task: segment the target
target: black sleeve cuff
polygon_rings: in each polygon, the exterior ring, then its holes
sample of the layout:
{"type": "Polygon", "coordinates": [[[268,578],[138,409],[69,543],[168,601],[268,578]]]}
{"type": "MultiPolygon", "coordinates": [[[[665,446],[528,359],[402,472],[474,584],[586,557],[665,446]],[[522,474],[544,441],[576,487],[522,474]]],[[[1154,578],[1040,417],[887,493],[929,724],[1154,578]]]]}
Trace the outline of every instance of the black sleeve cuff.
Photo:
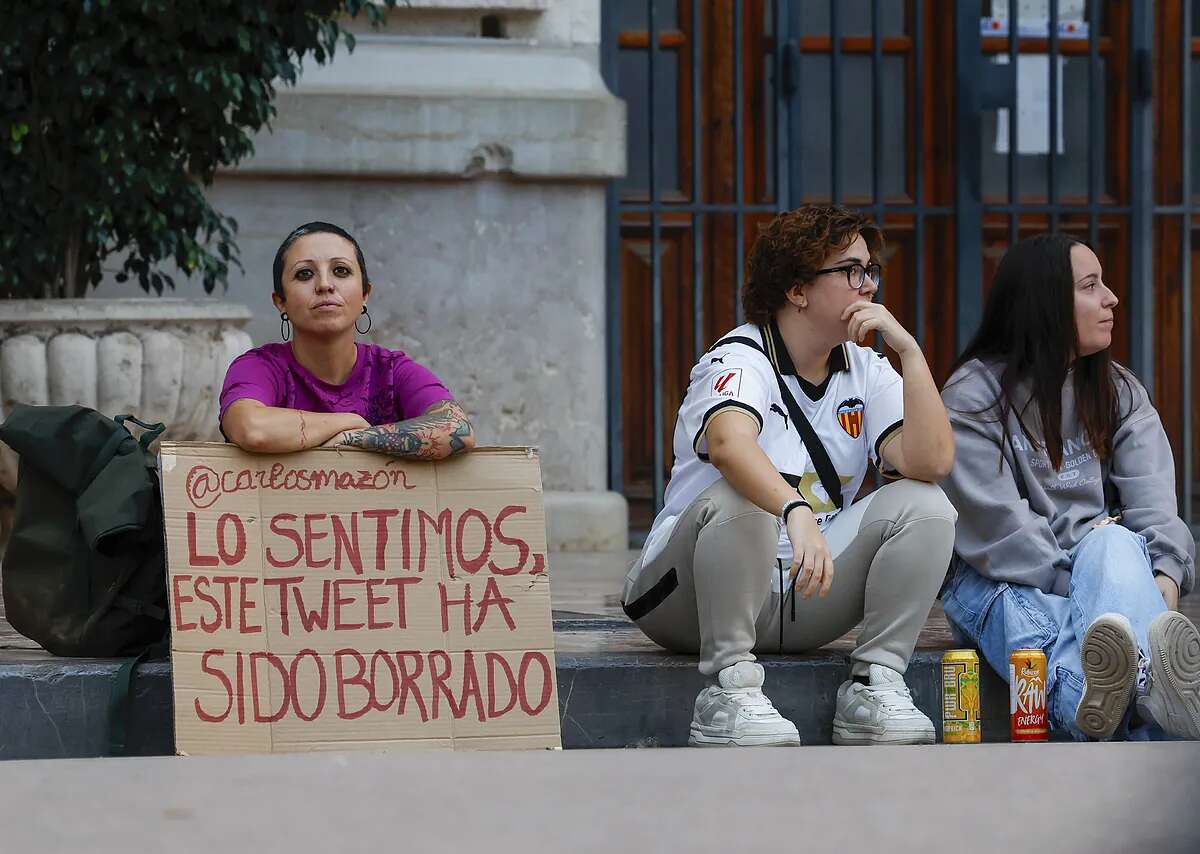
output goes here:
{"type": "Polygon", "coordinates": [[[693,448],[701,462],[708,462],[709,456],[699,450],[699,444],[713,418],[722,411],[731,407],[741,409],[751,414],[757,422],[760,434],[763,427],[763,417],[758,411],[748,404],[735,400],[728,400],[717,403],[706,412],[693,439],[693,448]]]}
{"type": "Polygon", "coordinates": [[[881,448],[892,435],[894,433],[903,427],[903,419],[900,419],[889,426],[881,433],[875,443],[874,449],[874,460],[876,465],[882,472],[884,468],[884,462],[881,456],[881,448]]]}

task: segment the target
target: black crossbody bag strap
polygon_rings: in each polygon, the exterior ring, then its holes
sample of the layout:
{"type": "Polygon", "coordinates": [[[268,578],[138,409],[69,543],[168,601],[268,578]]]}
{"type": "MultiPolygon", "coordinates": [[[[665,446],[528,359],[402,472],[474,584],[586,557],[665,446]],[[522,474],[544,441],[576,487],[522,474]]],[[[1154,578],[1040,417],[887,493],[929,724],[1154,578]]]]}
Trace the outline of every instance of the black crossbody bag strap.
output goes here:
{"type": "Polygon", "coordinates": [[[751,338],[743,336],[729,336],[718,341],[710,348],[709,352],[721,346],[733,343],[749,346],[766,356],[776,377],[780,392],[791,418],[816,469],[819,478],[830,499],[839,511],[843,508],[843,498],[840,479],[832,462],[823,444],[786,385],[785,381],[760,343],[751,338]]]}

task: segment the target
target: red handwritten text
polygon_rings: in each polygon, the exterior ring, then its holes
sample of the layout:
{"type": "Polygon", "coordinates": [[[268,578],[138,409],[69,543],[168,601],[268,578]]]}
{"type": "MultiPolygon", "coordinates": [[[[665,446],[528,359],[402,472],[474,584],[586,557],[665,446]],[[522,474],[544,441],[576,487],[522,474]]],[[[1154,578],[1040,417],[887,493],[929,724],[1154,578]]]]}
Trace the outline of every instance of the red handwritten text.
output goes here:
{"type": "Polygon", "coordinates": [[[552,671],[547,657],[539,651],[525,651],[516,665],[497,652],[485,652],[480,663],[470,649],[460,654],[443,651],[375,651],[369,654],[348,648],[323,656],[310,649],[285,657],[270,652],[230,653],[220,649],[202,654],[200,670],[216,684],[193,699],[194,712],[201,721],[218,724],[232,718],[239,724],[277,722],[289,716],[306,722],[331,714],[343,720],[355,720],[368,715],[417,715],[422,722],[444,719],[447,714],[457,720],[471,715],[482,722],[518,712],[531,718],[545,711],[553,694],[552,671]],[[281,682],[282,691],[268,690],[268,680],[281,682]],[[307,686],[302,698],[296,684],[307,686]]]}

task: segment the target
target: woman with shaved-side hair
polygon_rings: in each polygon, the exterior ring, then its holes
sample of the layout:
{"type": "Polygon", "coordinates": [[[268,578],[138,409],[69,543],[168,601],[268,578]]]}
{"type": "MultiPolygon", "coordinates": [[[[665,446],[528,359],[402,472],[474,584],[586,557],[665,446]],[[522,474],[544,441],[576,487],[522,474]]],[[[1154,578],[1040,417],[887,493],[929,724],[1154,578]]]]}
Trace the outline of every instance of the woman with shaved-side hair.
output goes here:
{"type": "Polygon", "coordinates": [[[402,352],[356,341],[356,331],[366,333],[372,324],[367,305],[372,289],[362,250],[351,235],[336,225],[313,221],[295,229],[278,248],[273,265],[273,302],[280,315],[281,342],[257,347],[238,357],[228,369],[220,399],[220,426],[228,440],[251,452],[278,453],[335,445],[359,447],[408,458],[435,460],[470,450],[475,445],[474,431],[465,413],[438,377],[402,352]]]}

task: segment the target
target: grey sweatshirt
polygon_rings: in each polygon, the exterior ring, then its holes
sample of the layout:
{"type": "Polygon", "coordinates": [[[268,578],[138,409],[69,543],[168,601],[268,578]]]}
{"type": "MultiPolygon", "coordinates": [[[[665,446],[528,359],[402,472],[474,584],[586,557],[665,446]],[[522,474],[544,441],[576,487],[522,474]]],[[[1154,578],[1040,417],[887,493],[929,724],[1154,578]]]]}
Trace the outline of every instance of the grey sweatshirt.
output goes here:
{"type": "MultiPolygon", "coordinates": [[[[1056,472],[1046,452],[1027,440],[1013,411],[1009,411],[1007,442],[994,403],[999,392],[1000,364],[972,360],[953,374],[942,393],[957,443],[954,469],[941,486],[959,512],[954,551],[987,578],[1035,586],[1048,593],[1067,595],[1071,564],[1068,552],[1091,530],[1094,523],[1107,517],[1100,459],[1091,448],[1076,409],[1071,380],[1063,388],[1063,463],[1056,472]]],[[[1123,526],[1146,537],[1153,569],[1171,577],[1185,594],[1194,586],[1195,540],[1177,513],[1174,459],[1163,425],[1143,386],[1129,374],[1129,389],[1119,380],[1121,421],[1116,431],[1107,471],[1123,526]]],[[[1031,405],[1024,420],[1040,444],[1040,417],[1031,405]]],[[[1014,400],[1018,412],[1025,400],[1014,400]]]]}

